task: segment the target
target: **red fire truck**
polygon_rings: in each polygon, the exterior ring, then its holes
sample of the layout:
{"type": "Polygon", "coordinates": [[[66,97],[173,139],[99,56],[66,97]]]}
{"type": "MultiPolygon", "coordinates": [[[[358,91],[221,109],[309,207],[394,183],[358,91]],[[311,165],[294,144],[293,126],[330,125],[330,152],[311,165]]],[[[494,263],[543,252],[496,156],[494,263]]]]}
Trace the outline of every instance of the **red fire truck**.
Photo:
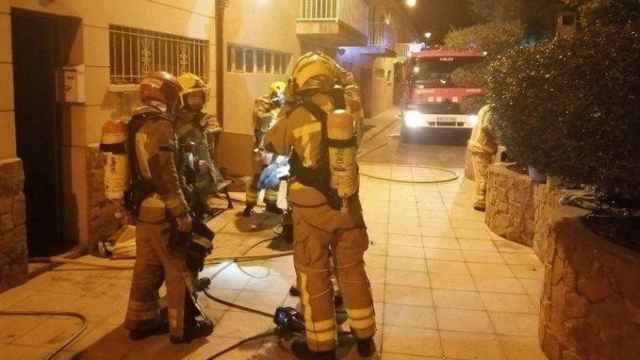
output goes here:
{"type": "Polygon", "coordinates": [[[461,66],[481,61],[485,58],[486,53],[479,51],[426,50],[411,53],[407,63],[407,88],[405,92],[402,113],[403,118],[402,135],[403,140],[406,140],[439,134],[464,132],[468,134],[477,122],[476,114],[465,113],[460,103],[470,97],[486,96],[485,89],[467,87],[462,84],[454,84],[452,77],[452,73],[461,66]]]}

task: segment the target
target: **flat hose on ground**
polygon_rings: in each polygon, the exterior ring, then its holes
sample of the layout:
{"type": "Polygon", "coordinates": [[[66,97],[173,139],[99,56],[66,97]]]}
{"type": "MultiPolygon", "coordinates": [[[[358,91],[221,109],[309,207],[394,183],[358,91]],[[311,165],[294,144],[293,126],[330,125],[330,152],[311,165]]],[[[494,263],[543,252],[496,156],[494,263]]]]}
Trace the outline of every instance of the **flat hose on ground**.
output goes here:
{"type": "MultiPolygon", "coordinates": [[[[458,180],[459,179],[459,175],[453,171],[448,169],[438,167],[426,166],[412,166],[425,169],[429,169],[439,171],[452,175],[448,178],[437,180],[403,180],[373,175],[362,171],[360,171],[359,175],[365,177],[377,180],[379,180],[399,183],[414,184],[435,184],[446,183],[458,180]]],[[[372,153],[389,145],[388,141],[373,148],[360,153],[357,156],[358,159],[362,158],[372,153]]],[[[367,139],[366,143],[368,143],[373,139],[378,136],[386,130],[393,126],[396,122],[395,121],[388,124],[375,134],[367,139]]]]}
{"type": "Polygon", "coordinates": [[[87,320],[85,316],[79,313],[72,312],[52,311],[0,311],[0,316],[52,316],[71,317],[79,319],[82,321],[81,327],[59,347],[48,355],[45,360],[50,360],[55,358],[56,356],[70,345],[86,330],[87,326],[87,320]]]}

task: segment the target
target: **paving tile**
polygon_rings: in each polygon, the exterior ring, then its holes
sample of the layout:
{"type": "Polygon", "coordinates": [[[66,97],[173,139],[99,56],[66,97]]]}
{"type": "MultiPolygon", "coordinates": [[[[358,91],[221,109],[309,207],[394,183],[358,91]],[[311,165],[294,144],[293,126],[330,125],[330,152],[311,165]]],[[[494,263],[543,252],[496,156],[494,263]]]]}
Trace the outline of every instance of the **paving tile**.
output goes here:
{"type": "Polygon", "coordinates": [[[11,344],[46,347],[57,347],[61,345],[78,331],[82,325],[81,319],[62,317],[51,317],[39,322],[38,326],[19,337],[14,340],[11,344]]]}
{"type": "Polygon", "coordinates": [[[544,266],[540,264],[534,265],[509,265],[509,267],[517,278],[526,279],[533,279],[542,280],[544,277],[544,266]]]}
{"type": "Polygon", "coordinates": [[[403,286],[387,285],[385,288],[385,303],[390,304],[410,305],[419,306],[433,306],[433,302],[431,290],[425,288],[407,287],[403,286]]]}
{"type": "Polygon", "coordinates": [[[524,294],[526,293],[520,282],[515,278],[510,278],[492,275],[478,274],[480,275],[474,275],[473,278],[476,286],[479,291],[490,292],[495,292],[517,294],[524,294]]]}
{"type": "Polygon", "coordinates": [[[451,249],[433,249],[425,249],[425,254],[427,259],[439,260],[448,261],[456,261],[463,262],[464,260],[461,250],[451,249]]]}
{"type": "Polygon", "coordinates": [[[422,247],[422,240],[420,236],[413,235],[409,235],[389,234],[388,244],[391,246],[396,245],[405,246],[418,247],[422,247]]]}
{"type": "Polygon", "coordinates": [[[367,253],[364,258],[367,268],[386,268],[387,258],[387,256],[368,253],[367,253]]]}
{"type": "Polygon", "coordinates": [[[391,304],[387,303],[384,307],[384,321],[385,325],[392,326],[431,329],[437,329],[434,308],[430,307],[395,304],[391,304]]]}
{"type": "Polygon", "coordinates": [[[396,270],[388,270],[386,276],[386,285],[394,285],[416,287],[429,288],[429,278],[426,272],[419,272],[396,270]]]}
{"type": "Polygon", "coordinates": [[[387,252],[389,256],[396,257],[419,258],[424,258],[425,256],[424,251],[421,244],[420,247],[401,246],[397,245],[389,245],[387,252]]]}
{"type": "Polygon", "coordinates": [[[511,253],[531,253],[532,249],[529,247],[510,241],[503,239],[494,239],[493,241],[497,249],[502,252],[511,253]]]}
{"type": "Polygon", "coordinates": [[[504,336],[499,336],[499,341],[502,346],[502,348],[507,360],[548,360],[542,351],[537,337],[526,337],[504,336]]]}
{"type": "Polygon", "coordinates": [[[536,308],[528,295],[505,294],[497,293],[491,293],[481,292],[480,295],[487,310],[491,311],[504,312],[527,313],[532,314],[536,314],[536,308]]]}
{"type": "Polygon", "coordinates": [[[385,291],[386,285],[383,283],[372,283],[371,286],[371,290],[374,302],[384,302],[385,300],[385,291]]]}
{"type": "Polygon", "coordinates": [[[488,315],[485,311],[437,308],[436,313],[438,323],[438,327],[440,330],[459,331],[481,333],[494,333],[494,330],[488,315]]]}
{"type": "Polygon", "coordinates": [[[430,273],[445,273],[453,275],[468,275],[470,274],[465,263],[461,262],[457,262],[434,260],[428,260],[427,264],[430,273]]]}
{"type": "Polygon", "coordinates": [[[453,238],[428,237],[427,237],[423,235],[422,240],[424,248],[447,249],[451,249],[455,250],[460,249],[460,245],[457,239],[453,238]]]}
{"type": "Polygon", "coordinates": [[[48,348],[27,346],[21,345],[2,345],[2,360],[14,360],[37,359],[43,359],[53,351],[48,348]]]}
{"type": "Polygon", "coordinates": [[[489,314],[498,334],[504,335],[527,336],[537,336],[538,332],[538,322],[539,318],[538,315],[521,314],[497,312],[490,312],[489,314]]]}
{"type": "Polygon", "coordinates": [[[398,353],[408,355],[442,357],[442,349],[438,332],[434,330],[408,328],[385,326],[383,330],[383,346],[384,352],[398,353]]]}
{"type": "Polygon", "coordinates": [[[503,253],[502,256],[507,264],[514,265],[541,265],[540,261],[536,255],[532,253],[503,253]]]}
{"type": "Polygon", "coordinates": [[[421,229],[418,224],[409,225],[393,223],[389,223],[388,232],[391,233],[395,234],[416,235],[421,235],[421,229]]]}
{"type": "Polygon", "coordinates": [[[216,327],[215,332],[216,336],[239,338],[244,338],[249,337],[261,332],[269,329],[273,326],[271,319],[258,315],[240,311],[231,310],[226,313],[216,327]]]}
{"type": "Polygon", "coordinates": [[[484,263],[499,264],[504,264],[505,261],[500,253],[496,251],[492,251],[472,250],[465,249],[461,251],[466,262],[484,263]]]}
{"type": "Polygon", "coordinates": [[[399,353],[384,352],[381,357],[382,360],[442,360],[442,358],[440,357],[428,357],[416,355],[398,354],[399,353]]]}
{"type": "Polygon", "coordinates": [[[462,250],[467,250],[490,251],[495,252],[496,248],[493,242],[485,240],[459,239],[459,243],[462,250]]]}
{"type": "Polygon", "coordinates": [[[392,270],[412,271],[421,272],[427,272],[427,263],[426,259],[422,258],[412,258],[400,257],[388,256],[387,259],[387,269],[392,270]]]}
{"type": "Polygon", "coordinates": [[[505,358],[501,349],[501,345],[496,336],[491,334],[459,332],[452,332],[442,331],[440,334],[444,353],[446,358],[459,359],[488,360],[504,360],[505,358]]]}
{"type": "Polygon", "coordinates": [[[369,268],[371,269],[366,269],[367,276],[370,282],[373,283],[377,283],[381,284],[385,282],[387,270],[383,268],[369,268]]]}
{"type": "Polygon", "coordinates": [[[465,228],[454,228],[454,233],[458,239],[491,239],[489,233],[486,229],[480,228],[473,229],[465,228]]]}
{"type": "Polygon", "coordinates": [[[473,278],[469,275],[454,275],[444,272],[440,273],[430,273],[429,275],[432,289],[458,290],[475,291],[476,287],[473,278]]]}
{"type": "Polygon", "coordinates": [[[508,277],[512,277],[514,276],[511,270],[507,265],[501,264],[494,264],[472,263],[468,263],[467,265],[472,276],[485,276],[508,277]]]}
{"type": "Polygon", "coordinates": [[[436,307],[453,308],[473,310],[485,310],[485,306],[478,292],[470,291],[462,291],[438,289],[433,289],[433,296],[436,307]]]}

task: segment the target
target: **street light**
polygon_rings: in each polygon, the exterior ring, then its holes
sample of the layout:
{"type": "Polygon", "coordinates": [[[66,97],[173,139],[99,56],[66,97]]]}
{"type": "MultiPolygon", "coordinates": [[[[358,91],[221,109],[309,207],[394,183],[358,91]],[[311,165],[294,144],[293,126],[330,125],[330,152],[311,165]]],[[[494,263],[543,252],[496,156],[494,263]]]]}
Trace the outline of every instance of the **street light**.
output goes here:
{"type": "Polygon", "coordinates": [[[406,5],[410,7],[414,7],[416,4],[417,0],[406,0],[406,5]]]}
{"type": "Polygon", "coordinates": [[[426,32],[424,35],[426,39],[430,39],[432,37],[432,33],[430,32],[426,32]]]}

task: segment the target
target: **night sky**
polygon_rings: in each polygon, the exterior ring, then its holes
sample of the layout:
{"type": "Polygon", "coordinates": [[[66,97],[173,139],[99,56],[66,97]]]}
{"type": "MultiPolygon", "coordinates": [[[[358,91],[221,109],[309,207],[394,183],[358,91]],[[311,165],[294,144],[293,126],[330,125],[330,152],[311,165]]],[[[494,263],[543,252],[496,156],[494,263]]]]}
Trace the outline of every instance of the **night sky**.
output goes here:
{"type": "Polygon", "coordinates": [[[459,28],[471,25],[472,21],[471,15],[468,8],[468,0],[417,0],[417,4],[415,8],[408,11],[413,14],[414,22],[418,28],[419,34],[423,34],[426,32],[432,32],[433,36],[433,40],[437,43],[442,41],[447,32],[452,28],[459,28]]]}

